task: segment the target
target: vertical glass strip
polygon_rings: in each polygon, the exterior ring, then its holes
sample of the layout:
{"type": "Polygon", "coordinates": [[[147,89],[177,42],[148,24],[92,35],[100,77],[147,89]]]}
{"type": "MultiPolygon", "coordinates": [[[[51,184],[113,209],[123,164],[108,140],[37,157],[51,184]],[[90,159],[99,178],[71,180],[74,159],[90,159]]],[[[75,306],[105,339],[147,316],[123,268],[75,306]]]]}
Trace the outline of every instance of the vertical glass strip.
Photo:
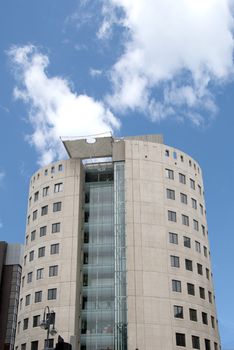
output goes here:
{"type": "Polygon", "coordinates": [[[115,246],[115,346],[114,350],[127,350],[127,314],[126,291],[126,257],[125,234],[125,207],[124,172],[124,162],[116,162],[114,165],[114,191],[115,215],[114,224],[115,246]]]}
{"type": "Polygon", "coordinates": [[[82,246],[83,254],[82,270],[81,321],[81,350],[114,350],[114,329],[115,319],[114,315],[115,301],[114,279],[115,269],[114,234],[114,179],[113,164],[97,164],[90,166],[86,166],[85,189],[84,233],[82,246]]]}
{"type": "Polygon", "coordinates": [[[84,229],[82,249],[82,278],[81,301],[81,334],[80,341],[81,345],[80,350],[127,350],[126,273],[125,234],[124,171],[124,163],[111,163],[90,165],[86,165],[85,172],[85,178],[84,229]]]}

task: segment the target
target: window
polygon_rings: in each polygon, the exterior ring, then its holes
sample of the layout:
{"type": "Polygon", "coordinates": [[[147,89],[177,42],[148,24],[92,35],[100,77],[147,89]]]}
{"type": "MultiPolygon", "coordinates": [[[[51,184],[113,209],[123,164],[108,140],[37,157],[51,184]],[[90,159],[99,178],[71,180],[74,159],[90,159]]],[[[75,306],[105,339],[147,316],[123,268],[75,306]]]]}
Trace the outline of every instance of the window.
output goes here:
{"type": "Polygon", "coordinates": [[[184,246],[188,248],[191,248],[191,239],[189,237],[185,236],[183,237],[184,241],[184,246]]]}
{"type": "Polygon", "coordinates": [[[182,224],[188,226],[189,226],[189,217],[183,214],[182,215],[182,224]]]}
{"type": "Polygon", "coordinates": [[[212,328],[215,328],[215,320],[213,316],[211,316],[211,322],[212,328]]]}
{"type": "Polygon", "coordinates": [[[34,258],[34,251],[30,251],[29,256],[29,261],[32,261],[34,258]]]}
{"type": "Polygon", "coordinates": [[[205,289],[203,287],[199,287],[200,298],[205,299],[205,289]]]}
{"type": "Polygon", "coordinates": [[[185,334],[180,333],[176,333],[176,344],[177,346],[181,346],[185,347],[186,345],[185,334]]]}
{"type": "Polygon", "coordinates": [[[170,189],[166,189],[166,195],[168,199],[176,200],[175,199],[175,191],[170,189]]]}
{"type": "Polygon", "coordinates": [[[194,284],[188,283],[187,284],[187,290],[189,295],[195,295],[195,289],[194,284]]]}
{"type": "Polygon", "coordinates": [[[31,305],[30,304],[30,294],[28,294],[27,296],[26,294],[25,301],[25,306],[31,305]]]}
{"type": "Polygon", "coordinates": [[[39,191],[38,191],[34,193],[34,202],[38,200],[39,198],[39,191]]]}
{"type": "Polygon", "coordinates": [[[27,275],[27,283],[31,283],[32,281],[32,277],[33,273],[31,272],[30,271],[27,275]]]}
{"type": "Polygon", "coordinates": [[[202,320],[203,324],[208,325],[208,320],[207,313],[203,312],[202,313],[202,320]]]}
{"type": "Polygon", "coordinates": [[[202,194],[202,190],[200,185],[198,183],[198,188],[200,196],[202,194]]]}
{"type": "Polygon", "coordinates": [[[165,169],[165,172],[166,178],[170,179],[174,179],[174,171],[169,169],[165,169]]]}
{"type": "Polygon", "coordinates": [[[184,174],[179,173],[179,182],[183,184],[186,184],[186,178],[184,174]]]}
{"type": "Polygon", "coordinates": [[[193,198],[191,198],[192,208],[197,209],[197,201],[193,198]]]}
{"type": "Polygon", "coordinates": [[[53,165],[51,168],[51,173],[55,173],[55,167],[53,165]]]}
{"type": "Polygon", "coordinates": [[[23,330],[29,329],[28,328],[29,318],[25,318],[23,321],[23,330]]]}
{"type": "Polygon", "coordinates": [[[200,203],[200,212],[202,216],[203,214],[204,210],[203,212],[203,207],[200,203]]]}
{"type": "Polygon", "coordinates": [[[55,233],[60,232],[60,223],[56,223],[52,224],[52,233],[55,233]]]}
{"type": "Polygon", "coordinates": [[[25,244],[28,245],[28,243],[29,235],[26,236],[25,244]]]}
{"type": "Polygon", "coordinates": [[[62,203],[60,202],[55,202],[57,203],[53,203],[53,212],[56,212],[61,211],[61,207],[62,203]]]}
{"type": "Polygon", "coordinates": [[[40,247],[38,250],[38,258],[46,256],[45,255],[45,247],[40,247]]]}
{"type": "Polygon", "coordinates": [[[168,209],[168,220],[171,221],[176,222],[177,221],[176,216],[176,212],[172,211],[169,211],[168,209]]]}
{"type": "Polygon", "coordinates": [[[180,193],[180,195],[181,203],[186,204],[187,204],[187,195],[182,193],[180,193]]]}
{"type": "Polygon", "coordinates": [[[27,259],[27,255],[25,255],[24,258],[24,267],[26,265],[27,259]]]}
{"type": "Polygon", "coordinates": [[[178,234],[170,232],[169,233],[169,242],[174,244],[178,244],[178,234]]]}
{"type": "Polygon", "coordinates": [[[172,280],[172,291],[177,292],[181,292],[181,281],[177,280],[172,280]]]}
{"type": "Polygon", "coordinates": [[[84,287],[88,286],[88,275],[87,274],[83,274],[83,286],[86,286],[84,287]]]}
{"type": "Polygon", "coordinates": [[[36,220],[37,218],[37,210],[33,211],[33,220],[36,220]]]}
{"type": "Polygon", "coordinates": [[[47,339],[49,340],[45,339],[44,344],[44,349],[47,349],[45,348],[49,349],[54,348],[54,339],[47,339]]]}
{"type": "Polygon", "coordinates": [[[171,267],[175,267],[179,268],[180,267],[180,263],[179,258],[178,256],[172,256],[171,254],[170,258],[171,262],[171,267]]]}
{"type": "Polygon", "coordinates": [[[62,191],[63,189],[63,183],[57,183],[59,184],[55,184],[54,187],[54,192],[57,193],[62,191]]]}
{"type": "Polygon", "coordinates": [[[189,316],[191,321],[193,321],[197,322],[197,310],[193,309],[190,308],[189,311],[189,316]]]}
{"type": "Polygon", "coordinates": [[[208,268],[206,268],[206,277],[209,281],[210,277],[210,272],[208,268]]]}
{"type": "Polygon", "coordinates": [[[205,340],[205,350],[211,350],[210,340],[206,339],[205,340]]]}
{"type": "Polygon", "coordinates": [[[31,241],[34,241],[35,239],[36,234],[36,230],[35,230],[31,232],[31,241]]]}
{"type": "Polygon", "coordinates": [[[22,279],[21,283],[23,288],[24,286],[25,276],[23,276],[22,279]]]}
{"type": "Polygon", "coordinates": [[[49,269],[49,277],[53,277],[58,275],[58,265],[53,265],[55,266],[50,266],[49,269]]]}
{"type": "MultiPolygon", "coordinates": [[[[214,344],[214,350],[218,350],[218,345],[215,341],[214,344]]],[[[221,349],[221,348],[220,347],[220,349],[221,349]]]]}
{"type": "Polygon", "coordinates": [[[57,298],[57,288],[51,288],[53,289],[48,289],[48,300],[52,300],[57,298]]]}
{"type": "Polygon", "coordinates": [[[32,198],[31,196],[29,199],[29,208],[31,206],[32,198]]]}
{"type": "Polygon", "coordinates": [[[50,253],[53,254],[58,254],[59,252],[59,244],[58,243],[56,244],[52,244],[51,246],[50,253]]]}
{"type": "Polygon", "coordinates": [[[35,300],[34,301],[35,303],[43,301],[42,300],[42,291],[39,291],[35,292],[35,300]]]}
{"type": "Polygon", "coordinates": [[[183,307],[181,306],[174,305],[174,316],[175,318],[179,318],[183,319],[183,307]]]}
{"type": "Polygon", "coordinates": [[[27,220],[27,225],[29,225],[30,221],[30,215],[28,215],[27,220]]]}
{"type": "Polygon", "coordinates": [[[202,230],[203,235],[205,235],[205,227],[206,226],[202,225],[201,224],[202,230]]]}
{"type": "Polygon", "coordinates": [[[45,236],[47,231],[47,226],[42,226],[44,227],[40,227],[40,237],[45,236]]]}
{"type": "Polygon", "coordinates": [[[37,315],[33,316],[33,327],[37,327],[40,326],[40,315],[37,315]]]}
{"type": "Polygon", "coordinates": [[[32,341],[31,344],[31,350],[38,350],[38,341],[32,341]]]}
{"type": "Polygon", "coordinates": [[[190,178],[190,186],[194,191],[195,189],[195,181],[194,180],[190,178]]]}
{"type": "Polygon", "coordinates": [[[20,331],[20,328],[21,322],[20,320],[17,325],[17,333],[21,332],[20,331]]]}
{"type": "Polygon", "coordinates": [[[85,230],[84,233],[84,243],[89,243],[89,231],[85,230]]]}
{"type": "Polygon", "coordinates": [[[36,279],[38,280],[43,278],[43,273],[44,269],[42,268],[38,269],[37,268],[36,279]]]}
{"type": "Polygon", "coordinates": [[[26,350],[26,343],[22,344],[21,345],[21,350],[26,350]]]}
{"type": "Polygon", "coordinates": [[[63,170],[63,166],[64,165],[60,164],[58,166],[58,171],[62,171],[63,170]]]}
{"type": "Polygon", "coordinates": [[[197,263],[197,273],[201,275],[203,275],[203,268],[201,264],[197,263]]]}
{"type": "Polygon", "coordinates": [[[49,193],[49,186],[43,188],[43,192],[42,193],[43,197],[47,196],[49,193]]]}
{"type": "Polygon", "coordinates": [[[169,157],[169,150],[165,150],[165,156],[169,157]]]}
{"type": "Polygon", "coordinates": [[[204,256],[207,257],[207,249],[204,245],[203,250],[204,248],[204,256]]]}
{"type": "Polygon", "coordinates": [[[186,270],[193,271],[192,261],[188,259],[185,259],[185,266],[186,270]]]}
{"type": "Polygon", "coordinates": [[[48,213],[48,205],[44,206],[41,208],[41,216],[47,215],[48,213]]]}
{"type": "Polygon", "coordinates": [[[192,335],[192,348],[195,349],[200,349],[200,338],[197,336],[192,335]]]}
{"type": "Polygon", "coordinates": [[[48,169],[45,169],[44,174],[46,177],[48,174],[48,169]]]}
{"type": "Polygon", "coordinates": [[[199,227],[198,222],[199,221],[193,220],[193,224],[194,230],[199,231],[199,227]]]}
{"type": "Polygon", "coordinates": [[[20,298],[20,304],[19,307],[21,311],[22,308],[23,298],[20,298]]]}
{"type": "Polygon", "coordinates": [[[208,298],[210,303],[212,303],[212,294],[209,290],[208,292],[208,298]]]}
{"type": "Polygon", "coordinates": [[[195,242],[195,250],[199,253],[201,253],[201,247],[200,242],[196,241],[195,242]]]}

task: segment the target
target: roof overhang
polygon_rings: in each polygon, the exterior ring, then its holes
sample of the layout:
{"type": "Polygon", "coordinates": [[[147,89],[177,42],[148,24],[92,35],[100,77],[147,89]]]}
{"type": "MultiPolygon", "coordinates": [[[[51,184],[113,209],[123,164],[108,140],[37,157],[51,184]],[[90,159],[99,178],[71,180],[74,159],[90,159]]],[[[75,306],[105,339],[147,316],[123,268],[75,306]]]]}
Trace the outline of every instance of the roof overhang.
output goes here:
{"type": "Polygon", "coordinates": [[[94,138],[96,137],[89,138],[70,140],[62,140],[64,146],[70,158],[75,158],[84,159],[91,158],[108,157],[112,156],[113,138],[108,136],[109,137],[100,137],[94,138]]]}

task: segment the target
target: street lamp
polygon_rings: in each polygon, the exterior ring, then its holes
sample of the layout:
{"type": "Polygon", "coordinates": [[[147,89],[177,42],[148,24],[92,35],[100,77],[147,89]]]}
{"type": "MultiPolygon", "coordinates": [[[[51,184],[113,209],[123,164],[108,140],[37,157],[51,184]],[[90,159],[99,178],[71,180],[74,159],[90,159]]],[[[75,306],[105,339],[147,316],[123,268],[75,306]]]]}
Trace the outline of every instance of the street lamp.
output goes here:
{"type": "Polygon", "coordinates": [[[55,328],[55,315],[54,311],[50,311],[49,305],[44,308],[43,319],[40,324],[40,327],[45,330],[47,330],[47,334],[45,350],[48,349],[49,349],[49,335],[50,335],[54,336],[57,332],[57,330],[55,328]]]}

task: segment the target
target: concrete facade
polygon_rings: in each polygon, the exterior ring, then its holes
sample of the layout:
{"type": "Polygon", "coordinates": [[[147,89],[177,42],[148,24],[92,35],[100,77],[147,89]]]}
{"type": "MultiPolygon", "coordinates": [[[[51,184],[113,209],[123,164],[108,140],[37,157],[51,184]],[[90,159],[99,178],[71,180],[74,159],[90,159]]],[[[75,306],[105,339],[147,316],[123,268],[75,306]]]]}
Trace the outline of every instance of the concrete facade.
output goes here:
{"type": "MultiPolygon", "coordinates": [[[[83,247],[85,217],[85,204],[84,197],[86,164],[81,160],[99,157],[112,157],[107,159],[102,159],[102,163],[116,164],[120,162],[124,163],[125,215],[127,330],[127,350],[164,350],[193,349],[216,350],[220,348],[220,344],[213,288],[203,183],[201,170],[199,164],[186,154],[172,147],[164,145],[160,134],[120,139],[105,138],[88,145],[85,140],[63,141],[71,159],[54,163],[47,167],[41,169],[33,175],[30,185],[25,247],[16,346],[17,350],[43,349],[46,333],[39,325],[45,307],[49,306],[56,314],[55,326],[62,337],[67,341],[73,343],[74,349],[101,350],[126,350],[118,345],[92,344],[92,334],[81,334],[82,296],[82,285],[84,257],[83,247]],[[80,340],[82,336],[91,339],[89,344],[81,345],[80,340]]],[[[57,336],[51,337],[51,343],[55,344],[57,336]]]]}

